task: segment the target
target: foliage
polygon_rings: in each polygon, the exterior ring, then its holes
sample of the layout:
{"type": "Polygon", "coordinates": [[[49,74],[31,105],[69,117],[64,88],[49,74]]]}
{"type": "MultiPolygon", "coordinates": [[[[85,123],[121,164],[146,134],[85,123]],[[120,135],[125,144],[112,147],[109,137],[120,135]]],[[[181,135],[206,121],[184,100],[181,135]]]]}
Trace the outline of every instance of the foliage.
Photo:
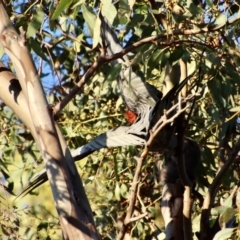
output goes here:
{"type": "MultiPolygon", "coordinates": [[[[187,135],[197,141],[201,147],[202,161],[197,172],[196,190],[205,198],[210,185],[225,162],[239,139],[239,127],[236,121],[239,111],[239,86],[240,82],[239,69],[240,56],[239,41],[239,1],[148,1],[120,0],[113,4],[110,0],[82,1],[67,0],[53,1],[12,1],[6,1],[7,10],[17,30],[22,27],[26,34],[26,43],[34,59],[36,66],[39,71],[49,104],[55,105],[63,99],[99,57],[101,44],[99,10],[114,25],[120,41],[125,48],[150,36],[160,35],[160,37],[131,50],[130,56],[134,71],[140,72],[144,78],[159,88],[162,84],[163,73],[167,62],[174,64],[181,58],[188,63],[189,72],[199,68],[197,84],[202,94],[196,101],[188,127],[187,135]]],[[[134,158],[142,149],[130,147],[123,148],[105,149],[95,153],[77,163],[80,174],[95,217],[97,227],[102,239],[116,239],[118,219],[123,217],[128,205],[128,198],[135,170],[136,162],[134,158]]],[[[125,108],[122,103],[116,79],[115,69],[106,63],[100,66],[84,87],[62,111],[57,121],[60,125],[68,144],[71,149],[79,147],[101,133],[118,126],[127,124],[124,118],[125,108]]],[[[59,239],[61,232],[48,184],[45,184],[28,196],[13,201],[15,197],[9,195],[3,190],[0,196],[1,226],[1,235],[11,235],[13,239],[59,239]]],[[[8,107],[1,103],[0,120],[1,127],[0,162],[0,169],[2,176],[2,183],[15,193],[19,192],[21,188],[35,173],[45,167],[35,144],[28,130],[8,107]]],[[[145,212],[149,213],[143,218],[131,224],[129,231],[133,239],[150,239],[154,236],[161,238],[164,225],[160,209],[161,186],[158,182],[158,171],[154,163],[162,160],[161,156],[150,153],[142,170],[137,202],[134,214],[138,216],[145,212]]],[[[240,205],[235,203],[235,199],[231,194],[239,182],[240,165],[238,157],[219,184],[210,219],[212,225],[219,221],[221,229],[213,239],[231,238],[239,239],[239,217],[240,205]],[[235,216],[237,220],[233,225],[228,222],[235,216]],[[223,229],[229,223],[230,229],[223,229]]],[[[196,199],[193,208],[193,230],[195,235],[200,231],[201,199],[196,199]]],[[[12,68],[7,56],[3,53],[1,61],[12,68]]],[[[196,88],[188,90],[194,92],[196,88]]]]}

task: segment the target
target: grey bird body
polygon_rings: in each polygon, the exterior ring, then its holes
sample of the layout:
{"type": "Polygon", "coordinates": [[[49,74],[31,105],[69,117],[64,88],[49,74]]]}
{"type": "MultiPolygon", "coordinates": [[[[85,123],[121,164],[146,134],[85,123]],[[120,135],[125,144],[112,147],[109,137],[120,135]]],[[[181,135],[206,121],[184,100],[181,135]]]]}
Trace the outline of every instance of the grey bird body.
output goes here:
{"type": "MultiPolygon", "coordinates": [[[[123,100],[128,109],[138,115],[137,119],[134,124],[128,127],[124,126],[121,126],[116,129],[101,134],[85,145],[71,152],[74,160],[80,160],[97,150],[104,148],[132,145],[135,146],[144,146],[149,135],[149,131],[163,114],[164,109],[169,109],[172,105],[173,101],[181,90],[183,86],[187,83],[187,79],[177,85],[162,98],[162,93],[149,83],[144,82],[142,78],[132,71],[130,62],[126,54],[122,59],[118,59],[111,62],[112,65],[118,63],[122,64],[122,68],[117,80],[123,100]]],[[[111,55],[120,52],[123,48],[118,42],[116,35],[111,26],[107,23],[103,17],[101,17],[102,25],[102,38],[107,48],[108,55],[111,55]]],[[[44,170],[28,181],[30,182],[24,187],[19,195],[25,195],[46,181],[47,181],[47,176],[44,170]]],[[[174,132],[173,130],[170,135],[165,130],[165,134],[161,131],[157,137],[159,139],[150,150],[155,151],[162,151],[164,148],[164,142],[169,142],[169,138],[174,132]]]]}
{"type": "MultiPolygon", "coordinates": [[[[145,111],[145,107],[149,106],[154,107],[157,101],[161,100],[162,96],[162,93],[152,85],[146,82],[138,75],[134,72],[132,70],[130,61],[127,55],[124,55],[123,58],[119,58],[111,62],[111,65],[116,65],[114,64],[120,63],[122,66],[121,72],[117,78],[119,88],[124,102],[128,109],[138,115],[145,111]]],[[[102,38],[104,43],[107,48],[107,54],[112,55],[117,53],[123,50],[123,47],[119,43],[116,34],[113,30],[112,26],[108,22],[106,19],[101,16],[101,20],[102,38]]]]}

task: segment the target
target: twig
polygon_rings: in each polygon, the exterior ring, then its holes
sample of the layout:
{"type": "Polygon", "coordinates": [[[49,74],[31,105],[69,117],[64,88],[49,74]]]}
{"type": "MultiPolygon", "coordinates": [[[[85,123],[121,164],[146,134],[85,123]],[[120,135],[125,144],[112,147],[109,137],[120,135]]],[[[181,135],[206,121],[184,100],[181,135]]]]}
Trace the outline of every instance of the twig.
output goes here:
{"type": "Polygon", "coordinates": [[[141,173],[141,169],[143,165],[143,160],[144,162],[145,157],[143,157],[137,158],[136,156],[137,164],[136,170],[135,172],[131,189],[131,193],[129,199],[129,206],[126,215],[124,219],[121,223],[120,230],[118,234],[117,239],[120,240],[124,239],[125,234],[127,229],[128,224],[131,222],[131,217],[133,213],[135,204],[136,202],[137,194],[137,190],[141,173]]]}
{"type": "Polygon", "coordinates": [[[81,44],[82,45],[91,49],[92,49],[92,45],[87,43],[88,42],[86,42],[82,40],[77,39],[76,37],[70,34],[63,30],[61,25],[59,24],[57,20],[55,20],[55,23],[58,29],[60,29],[65,36],[70,39],[81,44]]]}
{"type": "MultiPolygon", "coordinates": [[[[163,38],[170,37],[168,36],[189,35],[194,35],[206,32],[214,32],[219,30],[221,28],[215,28],[214,30],[208,29],[206,26],[205,28],[197,29],[179,29],[168,32],[163,33],[156,36],[153,36],[142,39],[136,42],[130,46],[117,53],[110,56],[106,56],[105,54],[100,54],[99,58],[97,60],[88,70],[85,74],[80,80],[77,84],[64,99],[53,108],[53,112],[57,115],[71,100],[81,89],[88,79],[94,74],[98,67],[99,67],[104,63],[109,62],[116,59],[121,58],[126,54],[145,44],[152,43],[157,40],[163,38]]],[[[169,46],[173,44],[175,44],[175,42],[180,43],[179,39],[174,41],[158,43],[163,45],[164,46],[169,46]]],[[[233,20],[227,22],[226,24],[230,25],[240,20],[240,17],[238,17],[233,20]]],[[[184,40],[181,40],[181,43],[184,43],[184,40]]],[[[206,46],[203,42],[198,44],[202,44],[206,46]]],[[[189,40],[185,40],[186,43],[189,40]]],[[[223,28],[224,26],[220,27],[223,28]]]]}
{"type": "Polygon", "coordinates": [[[152,41],[153,44],[159,46],[165,46],[178,45],[182,45],[186,43],[189,43],[190,44],[196,48],[196,45],[200,45],[206,48],[208,48],[212,49],[216,48],[216,47],[210,44],[209,44],[202,42],[190,40],[173,40],[166,42],[162,42],[152,41]]]}
{"type": "MultiPolygon", "coordinates": [[[[141,171],[142,165],[143,167],[143,162],[147,155],[148,151],[148,146],[150,146],[152,142],[157,135],[160,130],[179,116],[183,112],[184,112],[187,107],[187,105],[185,108],[181,109],[172,117],[168,119],[166,119],[163,115],[155,125],[152,131],[149,139],[145,146],[145,147],[141,155],[141,157],[137,158],[137,166],[132,185],[131,192],[129,199],[129,205],[125,218],[120,223],[118,238],[116,239],[120,240],[124,239],[125,234],[127,229],[127,226],[132,222],[140,219],[141,218],[146,216],[148,214],[144,213],[140,216],[142,217],[132,218],[131,217],[133,213],[137,197],[137,190],[139,182],[141,171]]],[[[177,108],[179,103],[177,103],[169,109],[166,113],[166,115],[170,114],[171,112],[177,108]]],[[[189,96],[183,100],[182,101],[182,102],[186,102],[193,98],[196,94],[189,96]]]]}
{"type": "MultiPolygon", "coordinates": [[[[165,18],[164,14],[160,14],[161,13],[157,14],[153,14],[159,25],[161,24],[163,28],[165,28],[166,31],[168,26],[166,21],[165,18]]],[[[150,7],[155,10],[158,10],[158,7],[155,1],[156,0],[149,0],[150,7]]]]}
{"type": "Polygon", "coordinates": [[[223,177],[226,173],[232,164],[233,164],[240,149],[240,138],[239,138],[237,143],[236,143],[227,160],[224,164],[223,166],[214,179],[211,185],[210,186],[207,194],[204,201],[202,211],[200,224],[201,240],[207,240],[209,237],[209,232],[210,228],[209,221],[211,209],[217,192],[217,189],[223,177]]]}
{"type": "MultiPolygon", "coordinates": [[[[181,114],[186,110],[187,106],[186,107],[179,110],[175,115],[168,119],[166,119],[166,115],[167,116],[172,112],[178,107],[179,107],[179,102],[174,105],[167,111],[166,111],[165,115],[161,117],[152,129],[150,135],[150,137],[147,143],[145,144],[148,146],[150,146],[153,140],[160,131],[168,124],[172,122],[181,114]]],[[[183,104],[190,100],[195,96],[199,94],[200,93],[196,93],[192,95],[190,95],[186,98],[181,100],[183,104]]]]}
{"type": "MultiPolygon", "coordinates": [[[[165,112],[164,116],[161,117],[158,121],[153,127],[150,131],[150,136],[148,140],[145,144],[145,147],[141,155],[141,157],[146,157],[148,153],[149,149],[153,141],[160,131],[167,125],[171,123],[186,110],[188,106],[178,111],[175,115],[168,119],[165,117],[167,116],[179,106],[179,103],[174,104],[169,110],[165,112]]],[[[190,100],[195,96],[199,94],[198,91],[196,94],[190,95],[186,98],[182,100],[182,103],[184,103],[190,100]]]]}
{"type": "Polygon", "coordinates": [[[104,59],[104,51],[102,51],[97,60],[87,71],[82,77],[75,87],[71,90],[67,96],[53,108],[53,113],[57,116],[60,112],[72,99],[82,88],[88,79],[94,74],[98,67],[99,67],[105,62],[104,59]]]}
{"type": "Polygon", "coordinates": [[[147,216],[148,214],[149,213],[145,212],[136,217],[133,217],[129,219],[129,223],[140,220],[141,219],[147,216]]]}

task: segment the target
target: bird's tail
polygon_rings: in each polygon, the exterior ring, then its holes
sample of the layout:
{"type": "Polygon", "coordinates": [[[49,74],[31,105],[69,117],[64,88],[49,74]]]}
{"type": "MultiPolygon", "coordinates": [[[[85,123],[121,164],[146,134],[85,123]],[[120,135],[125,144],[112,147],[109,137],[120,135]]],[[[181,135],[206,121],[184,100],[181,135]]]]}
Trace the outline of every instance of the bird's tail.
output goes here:
{"type": "MultiPolygon", "coordinates": [[[[106,48],[107,52],[108,55],[112,55],[117,53],[123,50],[123,48],[119,43],[117,36],[111,25],[106,18],[104,18],[100,13],[101,27],[101,35],[103,43],[106,48]]],[[[117,63],[122,63],[124,62],[125,64],[129,63],[129,60],[127,56],[126,55],[122,58],[119,58],[113,61],[111,61],[112,66],[113,65],[117,63]]]]}

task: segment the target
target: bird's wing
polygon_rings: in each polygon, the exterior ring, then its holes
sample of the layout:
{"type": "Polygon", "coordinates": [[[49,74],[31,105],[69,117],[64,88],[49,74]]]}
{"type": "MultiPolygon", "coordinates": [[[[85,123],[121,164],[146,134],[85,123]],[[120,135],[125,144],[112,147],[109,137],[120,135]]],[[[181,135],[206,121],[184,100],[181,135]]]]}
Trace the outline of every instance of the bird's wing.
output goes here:
{"type": "MultiPolygon", "coordinates": [[[[124,57],[111,61],[111,64],[114,65],[118,63],[122,64],[122,69],[118,77],[118,82],[123,99],[128,108],[132,111],[138,113],[136,103],[140,101],[141,102],[149,105],[152,107],[154,107],[157,101],[161,99],[162,93],[153,86],[146,82],[138,75],[132,71],[131,64],[127,55],[122,56],[124,57]]],[[[108,55],[112,55],[117,53],[123,50],[123,47],[119,43],[117,36],[109,22],[102,16],[100,16],[101,20],[101,27],[102,33],[101,33],[104,44],[106,46],[108,55]]]]}
{"type": "MultiPolygon", "coordinates": [[[[90,142],[76,149],[71,151],[72,156],[75,161],[81,160],[95,151],[104,148],[118,147],[125,146],[143,146],[145,143],[145,139],[147,134],[146,130],[148,127],[148,115],[150,111],[150,107],[144,118],[142,118],[134,124],[128,127],[124,126],[119,127],[113,130],[103,133],[96,137],[90,142]],[[147,128],[143,126],[147,123],[147,128]]],[[[18,195],[18,196],[24,196],[42,184],[47,181],[47,176],[45,168],[44,170],[37,174],[26,184],[18,195]]]]}
{"type": "Polygon", "coordinates": [[[137,127],[137,123],[136,126],[131,125],[130,127],[122,126],[110,131],[101,134],[85,145],[78,148],[72,151],[71,152],[73,158],[77,160],[79,160],[97,150],[104,148],[118,147],[125,146],[134,145],[132,146],[142,145],[146,142],[145,141],[144,137],[140,137],[141,133],[145,134],[137,127]]]}
{"type": "MultiPolygon", "coordinates": [[[[119,127],[113,130],[101,134],[95,138],[90,142],[70,152],[75,161],[80,160],[94,152],[100,149],[105,148],[117,147],[126,146],[142,146],[145,144],[147,135],[150,128],[150,123],[153,124],[149,120],[149,116],[152,111],[152,107],[147,105],[145,110],[136,122],[132,125],[128,127],[124,126],[119,127]]],[[[177,85],[161,100],[160,100],[156,106],[155,112],[153,116],[153,120],[157,121],[161,116],[156,116],[160,114],[159,109],[163,108],[168,107],[168,103],[174,99],[181,90],[186,83],[188,79],[185,79],[184,81],[177,85]]],[[[33,177],[21,191],[17,196],[24,196],[37,187],[43,184],[47,179],[46,171],[45,169],[33,177]]]]}

